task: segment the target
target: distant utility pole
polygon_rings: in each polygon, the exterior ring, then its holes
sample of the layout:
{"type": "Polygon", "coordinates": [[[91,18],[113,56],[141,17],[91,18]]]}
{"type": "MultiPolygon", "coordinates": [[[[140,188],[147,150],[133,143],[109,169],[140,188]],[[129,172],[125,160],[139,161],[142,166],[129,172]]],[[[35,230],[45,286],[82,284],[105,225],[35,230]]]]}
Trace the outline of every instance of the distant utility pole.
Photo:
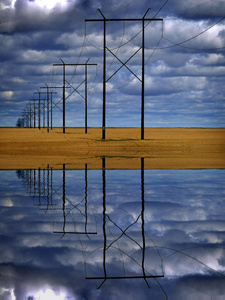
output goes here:
{"type": "Polygon", "coordinates": [[[26,122],[26,123],[25,127],[29,127],[29,111],[28,106],[26,106],[23,111],[23,116],[26,122]]]}
{"type": "Polygon", "coordinates": [[[43,101],[43,128],[45,128],[45,106],[44,101],[46,101],[46,98],[42,99],[41,98],[41,94],[46,94],[46,92],[42,92],[38,90],[37,91],[39,92],[34,92],[34,94],[39,94],[38,109],[38,118],[39,122],[38,120],[39,124],[38,123],[39,127],[39,131],[41,128],[41,101],[43,101]]]}
{"type": "Polygon", "coordinates": [[[99,8],[98,10],[104,19],[86,19],[85,22],[103,22],[103,36],[104,34],[103,41],[103,103],[102,126],[102,139],[105,139],[105,126],[106,104],[106,84],[124,65],[142,84],[141,108],[141,139],[144,139],[144,95],[145,81],[144,82],[145,68],[144,70],[145,63],[145,21],[150,21],[148,22],[157,21],[163,21],[163,19],[159,19],[153,18],[154,19],[146,18],[146,16],[149,10],[149,7],[142,19],[107,19],[103,14],[99,8]],[[106,43],[106,22],[110,22],[108,21],[141,21],[142,23],[142,46],[124,63],[113,53],[107,48],[106,43]],[[142,50],[142,77],[141,79],[130,70],[126,65],[128,62],[141,48],[142,50]],[[106,50],[107,50],[115,57],[119,60],[122,65],[110,78],[106,79],[106,50]]]}
{"type": "Polygon", "coordinates": [[[41,126],[40,123],[40,116],[41,112],[40,103],[41,99],[40,94],[41,93],[38,89],[38,92],[34,92],[34,94],[39,94],[39,97],[38,101],[39,99],[38,104],[38,124],[39,126],[38,125],[40,131],[41,126]]]}
{"type": "Polygon", "coordinates": [[[98,64],[88,64],[89,58],[85,64],[78,64],[80,63],[74,64],[65,64],[63,60],[61,58],[62,64],[53,64],[53,66],[63,66],[63,104],[63,133],[65,133],[65,102],[66,98],[65,95],[66,81],[73,89],[73,90],[77,92],[85,101],[85,133],[87,133],[87,66],[96,65],[98,64]],[[85,66],[85,79],[75,90],[66,80],[66,76],[65,72],[66,66],[85,66]],[[85,80],[85,97],[82,96],[77,90],[78,88],[85,80]]]}
{"type": "Polygon", "coordinates": [[[45,87],[41,87],[41,89],[46,88],[47,90],[47,132],[49,132],[49,126],[50,128],[49,123],[49,99],[50,101],[49,97],[49,93],[51,93],[51,130],[52,128],[52,94],[57,94],[57,92],[52,92],[54,91],[49,92],[49,88],[58,88],[56,87],[50,87],[45,83],[46,86],[45,87]]]}
{"type": "Polygon", "coordinates": [[[29,103],[29,107],[30,119],[30,129],[32,126],[32,110],[31,103],[29,103]]]}
{"type": "Polygon", "coordinates": [[[33,105],[34,111],[34,128],[36,128],[36,109],[35,100],[37,99],[33,98],[31,99],[30,100],[30,101],[34,101],[33,103],[34,107],[33,105]]]}

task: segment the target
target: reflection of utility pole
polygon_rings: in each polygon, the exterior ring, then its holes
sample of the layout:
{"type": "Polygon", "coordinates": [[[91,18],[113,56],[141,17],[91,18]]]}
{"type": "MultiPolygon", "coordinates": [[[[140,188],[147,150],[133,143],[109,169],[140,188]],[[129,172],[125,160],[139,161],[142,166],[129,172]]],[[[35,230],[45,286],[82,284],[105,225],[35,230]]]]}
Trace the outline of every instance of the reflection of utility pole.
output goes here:
{"type": "Polygon", "coordinates": [[[153,18],[154,19],[145,18],[149,10],[150,9],[148,9],[142,19],[107,19],[103,14],[99,8],[98,10],[104,19],[89,19],[85,20],[85,22],[89,21],[90,22],[103,22],[104,27],[103,28],[103,83],[103,108],[102,131],[102,139],[105,139],[105,129],[106,107],[106,84],[123,66],[127,68],[142,84],[141,108],[141,139],[144,139],[144,84],[144,79],[145,54],[144,49],[145,51],[145,21],[153,22],[154,21],[163,21],[163,19],[159,19],[153,18]],[[107,48],[106,41],[106,22],[110,22],[111,21],[115,22],[118,21],[141,21],[142,23],[142,46],[124,63],[110,50],[107,48]],[[130,70],[126,64],[141,48],[142,50],[142,77],[141,79],[130,70]],[[106,80],[106,50],[108,50],[122,65],[111,77],[106,80]]]}
{"type": "Polygon", "coordinates": [[[41,170],[39,166],[38,173],[38,186],[39,200],[39,206],[41,203],[40,199],[41,197],[41,177],[40,173],[41,175],[41,170]]]}
{"type": "MultiPolygon", "coordinates": [[[[88,236],[88,235],[97,234],[97,232],[91,232],[87,231],[88,220],[87,201],[87,164],[85,164],[85,198],[84,196],[85,202],[85,215],[84,213],[85,219],[85,226],[84,224],[85,230],[83,231],[77,231],[79,232],[71,231],[66,231],[66,218],[68,214],[66,214],[66,200],[68,201],[70,200],[66,199],[66,183],[65,168],[65,164],[63,164],[63,188],[62,203],[63,201],[62,209],[61,209],[63,213],[63,230],[61,231],[53,231],[53,233],[59,233],[63,234],[62,238],[65,234],[84,234],[88,236]]],[[[77,208],[78,210],[77,205],[74,205],[75,206],[71,209],[77,208]]]]}
{"type": "Polygon", "coordinates": [[[105,158],[102,158],[102,182],[103,204],[103,237],[104,241],[103,250],[103,271],[104,275],[97,277],[86,277],[86,279],[94,279],[103,280],[98,289],[103,285],[106,280],[111,279],[144,279],[148,287],[150,287],[146,279],[149,278],[157,278],[164,277],[164,275],[146,275],[145,262],[145,253],[146,249],[145,242],[144,219],[144,212],[145,208],[144,203],[145,199],[144,198],[144,158],[141,159],[141,198],[142,208],[141,213],[135,221],[131,224],[124,230],[117,225],[109,216],[106,212],[106,187],[105,164],[105,158]],[[136,276],[138,275],[130,276],[108,276],[106,268],[106,258],[107,250],[116,242],[123,236],[124,235],[139,246],[142,252],[142,262],[141,266],[142,270],[142,275],[136,276]],[[142,246],[126,233],[127,229],[129,228],[137,222],[140,216],[142,221],[142,231],[141,229],[142,237],[142,246]],[[121,230],[122,234],[107,246],[106,222],[106,221],[106,217],[119,229],[121,230]]]}
{"type": "Polygon", "coordinates": [[[145,252],[146,248],[145,243],[145,232],[144,227],[145,223],[144,219],[145,203],[145,199],[144,194],[145,196],[144,189],[144,158],[141,158],[141,190],[142,208],[141,214],[142,226],[142,240],[143,244],[142,249],[142,265],[143,277],[145,281],[149,288],[149,285],[146,279],[145,266],[145,252]]]}
{"type": "Polygon", "coordinates": [[[98,64],[88,64],[89,58],[85,64],[79,64],[81,63],[73,64],[66,64],[61,58],[62,64],[53,64],[53,66],[63,66],[63,133],[65,133],[65,101],[66,99],[65,94],[66,82],[83,98],[84,98],[85,102],[85,133],[87,133],[87,66],[96,65],[98,64]],[[85,66],[85,79],[78,87],[85,81],[85,98],[77,91],[77,87],[75,90],[66,80],[66,76],[65,72],[66,66],[85,66]]]}

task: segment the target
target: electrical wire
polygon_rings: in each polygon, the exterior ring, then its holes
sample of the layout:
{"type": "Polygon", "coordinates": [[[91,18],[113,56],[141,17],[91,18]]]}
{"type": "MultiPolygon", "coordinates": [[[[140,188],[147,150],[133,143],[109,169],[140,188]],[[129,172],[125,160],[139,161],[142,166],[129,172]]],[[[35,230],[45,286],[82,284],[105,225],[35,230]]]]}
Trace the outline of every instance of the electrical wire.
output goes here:
{"type": "Polygon", "coordinates": [[[222,18],[218,21],[206,29],[194,36],[178,44],[180,45],[189,41],[201,35],[209,30],[219,23],[223,21],[225,18],[224,16],[223,18],[222,18]]]}
{"type": "MultiPolygon", "coordinates": [[[[80,53],[77,61],[77,65],[80,61],[80,59],[84,49],[85,41],[87,39],[84,38],[80,53]]],[[[77,68],[79,66],[75,66],[75,68],[72,76],[69,82],[71,84],[72,81],[76,74],[77,68]]]]}
{"type": "MultiPolygon", "coordinates": [[[[197,48],[185,46],[183,46],[183,44],[192,40],[203,34],[221,22],[225,19],[225,17],[223,17],[212,25],[207,28],[194,36],[184,41],[177,43],[174,42],[167,38],[163,35],[163,38],[168,41],[172,43],[173,43],[173,45],[164,47],[159,47],[158,50],[162,50],[172,48],[178,46],[184,47],[189,49],[198,50],[220,50],[225,48],[225,47],[213,48],[209,49],[205,48],[197,48]]],[[[154,48],[150,48],[146,47],[146,49],[152,49],[154,48]]]]}
{"type": "Polygon", "coordinates": [[[200,51],[213,51],[225,49],[225,47],[211,48],[200,48],[185,46],[181,44],[183,43],[178,43],[178,44],[172,41],[165,37],[162,37],[166,40],[173,44],[174,45],[166,47],[160,48],[157,49],[159,50],[173,48],[173,47],[178,46],[188,49],[200,51]]]}
{"type": "MultiPolygon", "coordinates": [[[[154,19],[164,7],[168,2],[170,0],[166,0],[164,3],[153,17],[154,19]]],[[[151,22],[151,21],[150,20],[150,22],[151,22]]]]}

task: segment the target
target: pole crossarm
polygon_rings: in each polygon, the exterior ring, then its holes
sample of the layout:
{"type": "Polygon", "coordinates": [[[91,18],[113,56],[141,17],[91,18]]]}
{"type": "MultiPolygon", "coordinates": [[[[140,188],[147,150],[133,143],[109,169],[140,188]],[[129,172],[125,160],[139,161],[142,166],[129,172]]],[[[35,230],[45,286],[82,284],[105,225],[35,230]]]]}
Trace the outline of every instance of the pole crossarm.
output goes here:
{"type": "Polygon", "coordinates": [[[90,65],[88,66],[92,65],[90,66],[98,65],[96,64],[92,64],[88,63],[78,64],[80,63],[76,64],[71,64],[63,63],[61,64],[53,64],[53,66],[60,66],[64,65],[69,66],[81,66],[90,65]]]}
{"type": "Polygon", "coordinates": [[[142,276],[144,275],[136,276],[116,276],[96,277],[98,276],[94,277],[86,277],[86,279],[101,279],[106,281],[108,279],[136,279],[151,278],[162,278],[164,277],[163,273],[162,275],[148,275],[142,276]]]}
{"type": "Polygon", "coordinates": [[[142,21],[144,19],[146,21],[163,21],[163,19],[159,18],[146,18],[130,19],[117,19],[111,18],[113,19],[109,19],[103,18],[105,19],[86,19],[85,22],[89,22],[102,21],[142,21]]]}

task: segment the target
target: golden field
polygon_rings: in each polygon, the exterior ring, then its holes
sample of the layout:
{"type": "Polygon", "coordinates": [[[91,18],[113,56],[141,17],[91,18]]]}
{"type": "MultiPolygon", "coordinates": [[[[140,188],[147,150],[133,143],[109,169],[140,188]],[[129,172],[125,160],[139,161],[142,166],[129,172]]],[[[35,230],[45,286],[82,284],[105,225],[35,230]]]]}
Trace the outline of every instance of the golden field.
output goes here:
{"type": "Polygon", "coordinates": [[[106,140],[101,139],[102,133],[101,128],[88,128],[88,133],[84,134],[84,128],[66,128],[66,133],[62,134],[62,128],[55,128],[48,133],[47,129],[13,128],[0,128],[0,169],[20,169],[47,168],[47,166],[57,169],[61,169],[64,163],[67,169],[83,169],[86,163],[89,169],[99,169],[102,165],[102,157],[106,157],[106,169],[140,169],[140,157],[145,157],[145,169],[190,169],[213,168],[225,168],[225,129],[215,129],[161,128],[145,128],[145,140],[140,139],[141,132],[140,128],[106,128],[106,140]]]}

